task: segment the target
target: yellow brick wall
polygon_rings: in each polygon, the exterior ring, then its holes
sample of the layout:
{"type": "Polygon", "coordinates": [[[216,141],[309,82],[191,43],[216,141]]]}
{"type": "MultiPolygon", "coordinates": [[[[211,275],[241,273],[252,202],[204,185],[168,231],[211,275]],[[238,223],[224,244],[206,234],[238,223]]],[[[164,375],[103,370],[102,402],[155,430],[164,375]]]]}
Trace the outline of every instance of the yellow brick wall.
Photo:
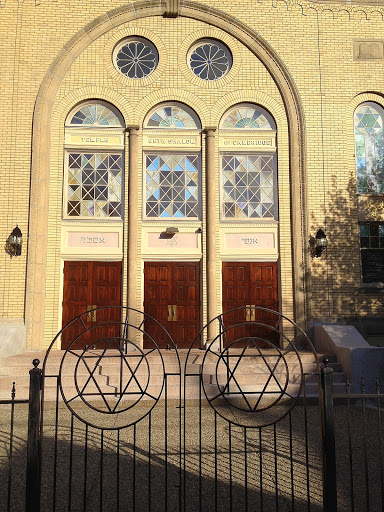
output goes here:
{"type": "MultiPolygon", "coordinates": [[[[306,2],[285,2],[245,0],[241,2],[209,0],[199,2],[232,15],[258,33],[273,49],[284,63],[296,85],[304,109],[306,152],[306,184],[308,195],[308,232],[303,233],[304,242],[321,227],[326,231],[329,243],[327,254],[318,259],[308,259],[309,266],[304,273],[311,276],[312,316],[318,318],[380,314],[383,307],[383,295],[378,292],[361,293],[358,229],[358,198],[356,194],[352,113],[359,101],[379,100],[384,92],[383,61],[353,61],[353,39],[381,39],[384,25],[382,8],[306,2]]],[[[128,124],[141,124],[145,113],[158,102],[171,98],[186,102],[199,113],[204,125],[217,125],[221,114],[236,98],[257,101],[274,111],[279,123],[278,141],[282,271],[281,280],[287,315],[293,314],[292,291],[288,149],[288,133],[279,86],[258,59],[233,36],[203,22],[184,17],[181,1],[180,18],[149,17],[118,26],[96,40],[77,58],[62,81],[54,102],[51,147],[47,147],[51,161],[46,296],[46,344],[57,329],[60,294],[59,276],[63,153],[63,124],[66,114],[76,102],[92,97],[109,100],[122,110],[128,124]],[[127,34],[140,34],[154,40],[159,49],[163,68],[156,81],[148,80],[141,88],[117,77],[107,62],[115,40],[127,34]],[[197,83],[186,69],[184,55],[194,37],[216,37],[225,41],[235,54],[235,64],[231,78],[212,84],[197,83]]],[[[117,7],[127,5],[127,1],[25,0],[8,0],[0,6],[0,49],[1,75],[0,120],[3,135],[1,139],[0,235],[3,243],[17,223],[21,227],[25,241],[22,257],[10,259],[3,250],[0,254],[0,318],[22,318],[24,312],[32,127],[33,112],[38,89],[50,65],[66,42],[89,22],[117,7]]]]}

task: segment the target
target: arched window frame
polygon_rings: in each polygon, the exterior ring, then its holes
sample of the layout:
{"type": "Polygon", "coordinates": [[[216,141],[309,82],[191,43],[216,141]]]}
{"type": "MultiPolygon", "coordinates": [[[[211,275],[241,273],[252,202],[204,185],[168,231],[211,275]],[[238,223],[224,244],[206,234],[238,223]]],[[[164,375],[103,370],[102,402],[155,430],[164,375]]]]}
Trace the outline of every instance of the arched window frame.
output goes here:
{"type": "Polygon", "coordinates": [[[65,127],[78,128],[84,129],[85,128],[99,128],[106,129],[119,128],[124,128],[125,123],[123,117],[116,107],[109,103],[101,100],[89,100],[78,104],[72,108],[67,117],[65,123],[65,127]],[[84,108],[94,105],[97,105],[105,108],[110,110],[112,114],[114,114],[118,120],[118,124],[109,125],[72,123],[72,120],[76,114],[84,108]]]}
{"type": "Polygon", "coordinates": [[[201,130],[201,122],[198,116],[194,110],[186,105],[182,103],[178,102],[167,102],[158,105],[149,111],[147,115],[144,120],[143,127],[144,129],[171,130],[201,130]],[[183,111],[191,117],[194,123],[194,127],[166,126],[167,125],[160,126],[156,126],[150,125],[151,118],[159,111],[160,111],[166,108],[174,108],[179,109],[183,111]]]}
{"type": "Polygon", "coordinates": [[[271,114],[267,110],[260,106],[256,104],[250,103],[240,103],[229,108],[222,117],[219,125],[219,129],[221,130],[236,131],[240,130],[245,131],[259,131],[272,130],[276,131],[276,124],[271,114]],[[259,128],[255,127],[251,128],[246,126],[245,127],[235,126],[231,127],[227,126],[227,121],[230,115],[236,110],[242,110],[247,109],[251,110],[253,109],[261,114],[266,120],[268,124],[268,127],[261,127],[259,128]]]}
{"type": "Polygon", "coordinates": [[[64,184],[63,191],[63,219],[74,220],[94,220],[98,221],[107,220],[121,220],[123,216],[124,168],[124,120],[117,108],[107,102],[99,100],[88,100],[75,106],[67,116],[65,124],[64,184]],[[87,107],[96,105],[107,109],[111,114],[112,124],[93,123],[81,124],[72,122],[74,115],[87,107]]]}
{"type": "Polygon", "coordinates": [[[357,192],[361,194],[384,194],[384,110],[383,106],[375,102],[364,102],[357,107],[354,113],[354,130],[355,152],[356,174],[356,184],[357,192]],[[364,118],[359,118],[358,115],[365,115],[362,111],[365,108],[370,109],[372,114],[376,111],[376,115],[380,116],[376,121],[378,126],[365,126],[371,119],[367,119],[364,123],[364,118]]]}
{"type": "Polygon", "coordinates": [[[276,124],[271,114],[261,106],[251,103],[243,103],[231,106],[222,117],[219,126],[220,139],[228,137],[225,142],[231,144],[240,143],[227,149],[225,145],[220,146],[220,187],[221,201],[220,216],[222,221],[236,222],[241,221],[278,221],[277,166],[277,157],[275,148],[276,134],[276,124]],[[265,118],[262,127],[252,127],[238,125],[228,126],[228,117],[237,110],[245,109],[257,111],[265,118]],[[264,148],[271,148],[265,152],[264,148]],[[239,140],[235,140],[238,134],[239,140]]]}
{"type": "Polygon", "coordinates": [[[143,219],[152,221],[156,220],[195,221],[201,219],[201,172],[202,168],[201,147],[201,122],[196,112],[186,105],[178,102],[167,102],[158,105],[149,111],[143,122],[144,135],[147,145],[143,143],[143,190],[144,194],[143,203],[143,219]],[[186,113],[193,126],[175,126],[172,122],[174,116],[172,110],[163,119],[170,118],[171,123],[164,122],[164,126],[152,126],[151,117],[164,109],[178,109],[186,113]],[[172,144],[178,137],[178,133],[184,135],[180,138],[188,141],[188,137],[199,143],[190,147],[183,144],[179,146],[172,144]],[[151,147],[154,140],[162,142],[157,148],[151,147]],[[169,180],[166,175],[170,169],[169,180]],[[152,135],[146,138],[146,133],[152,135]]]}

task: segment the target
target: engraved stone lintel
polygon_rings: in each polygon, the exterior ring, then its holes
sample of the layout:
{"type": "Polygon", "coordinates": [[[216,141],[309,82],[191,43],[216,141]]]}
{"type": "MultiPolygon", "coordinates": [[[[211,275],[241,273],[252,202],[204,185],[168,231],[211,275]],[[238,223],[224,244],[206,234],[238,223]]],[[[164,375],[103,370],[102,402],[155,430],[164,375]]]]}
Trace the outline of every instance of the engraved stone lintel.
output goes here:
{"type": "Polygon", "coordinates": [[[178,17],[179,13],[179,0],[166,0],[166,9],[164,15],[165,17],[170,18],[174,18],[178,17]]]}

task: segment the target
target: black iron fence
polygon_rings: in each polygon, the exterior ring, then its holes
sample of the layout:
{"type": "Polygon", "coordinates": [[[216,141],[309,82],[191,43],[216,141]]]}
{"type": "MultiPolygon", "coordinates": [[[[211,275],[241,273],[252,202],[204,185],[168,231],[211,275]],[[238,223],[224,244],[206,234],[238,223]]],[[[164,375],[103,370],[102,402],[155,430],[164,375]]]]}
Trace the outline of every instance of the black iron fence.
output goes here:
{"type": "Polygon", "coordinates": [[[335,460],[337,483],[337,489],[332,490],[333,495],[337,490],[337,499],[340,510],[347,510],[351,512],[367,511],[371,512],[384,511],[383,431],[384,427],[383,416],[383,396],[379,379],[376,380],[376,393],[366,393],[364,379],[360,381],[361,393],[350,393],[350,383],[347,378],[345,385],[345,393],[333,393],[329,400],[333,407],[330,420],[334,422],[334,438],[335,448],[331,453],[335,460]]]}
{"type": "MultiPolygon", "coordinates": [[[[29,472],[26,466],[26,459],[23,455],[26,446],[31,444],[32,440],[28,433],[29,414],[27,409],[30,401],[26,399],[22,400],[16,398],[16,388],[14,381],[10,394],[10,399],[0,400],[1,421],[0,434],[0,458],[1,464],[0,468],[1,490],[0,502],[6,511],[15,510],[15,506],[20,510],[25,509],[26,481],[26,476],[29,472]]],[[[35,395],[39,400],[39,394],[35,395]]],[[[35,488],[40,489],[37,485],[35,488]]]]}
{"type": "Polygon", "coordinates": [[[379,381],[375,394],[365,394],[363,381],[360,394],[350,394],[350,383],[346,381],[344,393],[332,393],[332,368],[321,369],[323,396],[320,408],[316,397],[306,397],[305,386],[301,400],[283,420],[268,427],[248,429],[227,421],[199,400],[188,400],[183,408],[185,449],[181,452],[178,447],[182,440],[177,431],[180,411],[177,401],[161,401],[161,411],[153,411],[148,417],[149,437],[145,440],[136,425],[126,437],[118,430],[108,432],[85,425],[61,406],[50,408],[50,418],[45,429],[45,439],[41,438],[40,421],[41,371],[36,367],[31,370],[30,400],[16,400],[13,386],[11,400],[1,400],[1,477],[2,483],[1,510],[192,510],[259,510],[272,511],[317,510],[362,512],[381,511],[384,505],[383,398],[379,381]],[[168,442],[168,447],[159,446],[159,435],[168,442]],[[165,408],[169,417],[165,421],[165,408]]]}
{"type": "MultiPolygon", "coordinates": [[[[82,351],[68,350],[53,357],[48,352],[41,369],[36,359],[30,372],[30,400],[16,400],[14,387],[11,399],[1,401],[1,482],[0,509],[10,511],[118,511],[282,511],[374,512],[384,509],[384,497],[382,392],[378,381],[375,394],[366,394],[363,381],[360,394],[351,394],[348,381],[344,393],[333,393],[331,368],[326,366],[311,372],[305,371],[305,353],[300,355],[294,346],[283,349],[258,346],[259,338],[244,337],[217,349],[212,345],[205,350],[177,351],[175,347],[168,351],[136,349],[127,339],[102,339],[102,349],[95,343],[82,351]],[[263,365],[265,371],[255,375],[250,360],[263,365]]],[[[221,318],[220,336],[227,334],[221,318]]]]}

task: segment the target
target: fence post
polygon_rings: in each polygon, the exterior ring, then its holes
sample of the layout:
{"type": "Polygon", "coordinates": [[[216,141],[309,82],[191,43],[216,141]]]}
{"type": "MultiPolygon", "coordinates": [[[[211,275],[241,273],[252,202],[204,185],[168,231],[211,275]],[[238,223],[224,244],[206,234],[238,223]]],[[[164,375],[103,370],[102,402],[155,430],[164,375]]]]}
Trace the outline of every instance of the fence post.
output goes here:
{"type": "Polygon", "coordinates": [[[321,389],[322,387],[321,400],[322,434],[323,475],[323,510],[326,512],[337,512],[337,492],[336,469],[335,437],[334,426],[333,398],[332,393],[332,368],[327,367],[328,359],[324,359],[324,363],[325,367],[321,369],[321,389]]]}
{"type": "Polygon", "coordinates": [[[38,367],[40,361],[34,358],[33,363],[34,368],[29,371],[30,376],[29,399],[28,424],[27,455],[26,486],[26,495],[25,512],[40,512],[41,469],[41,434],[40,430],[41,420],[41,371],[38,367]]]}

